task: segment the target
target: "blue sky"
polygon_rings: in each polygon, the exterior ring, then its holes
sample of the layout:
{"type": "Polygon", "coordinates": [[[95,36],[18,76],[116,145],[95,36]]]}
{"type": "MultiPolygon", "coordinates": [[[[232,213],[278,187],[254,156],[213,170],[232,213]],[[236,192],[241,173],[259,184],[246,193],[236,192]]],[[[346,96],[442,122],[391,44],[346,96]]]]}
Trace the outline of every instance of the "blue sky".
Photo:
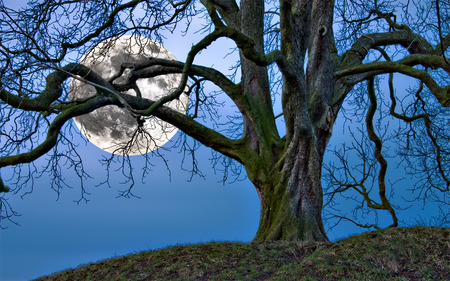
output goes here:
{"type": "MultiPolygon", "coordinates": [[[[164,164],[158,159],[154,160],[155,165],[143,184],[138,176],[134,193],[142,198],[117,198],[118,191],[127,187],[119,183],[124,179],[115,174],[111,181],[111,189],[106,186],[95,187],[105,176],[105,169],[98,163],[104,153],[94,146],[77,137],[74,141],[80,145],[80,150],[89,172],[94,178],[85,184],[90,194],[88,203],[73,203],[80,197],[79,180],[68,171],[64,171],[73,189],[65,188],[57,201],[57,194],[49,188],[49,178],[45,176],[35,179],[34,191],[22,199],[19,195],[7,194],[10,203],[22,216],[17,218],[20,226],[11,225],[7,230],[0,230],[0,280],[27,280],[83,264],[136,252],[166,247],[171,245],[215,241],[233,241],[248,242],[252,240],[258,228],[260,205],[258,196],[249,179],[225,184],[221,183],[222,175],[214,172],[210,163],[211,153],[209,149],[201,148],[197,156],[200,167],[206,178],[195,177],[189,182],[190,174],[180,168],[181,156],[176,149],[164,153],[171,170],[171,178],[164,164]]],[[[221,40],[202,53],[194,63],[215,67],[224,72],[229,72],[229,65],[234,63],[233,56],[224,57],[232,46],[221,40]]],[[[183,60],[191,43],[199,40],[202,34],[192,34],[181,41],[179,37],[169,35],[164,44],[178,59],[183,60]]],[[[344,224],[329,234],[331,241],[362,231],[348,224],[344,224]]],[[[335,128],[330,148],[348,139],[348,134],[342,132],[342,125],[338,124],[335,128]]],[[[409,215],[431,213],[433,209],[412,209],[409,215]]],[[[1,170],[4,180],[11,174],[11,169],[5,168],[1,170]]],[[[135,168],[142,166],[142,159],[134,157],[135,168]]],[[[7,5],[12,4],[20,5],[22,1],[3,1],[7,5]]],[[[47,161],[43,158],[37,161],[35,165],[43,165],[47,161]]],[[[396,194],[400,196],[404,192],[400,189],[396,194]]]]}
{"type": "MultiPolygon", "coordinates": [[[[104,186],[97,188],[90,186],[91,202],[77,204],[72,201],[79,197],[78,189],[64,191],[60,199],[56,201],[56,193],[45,187],[49,185],[45,178],[37,179],[34,192],[23,199],[17,196],[11,197],[10,202],[22,215],[18,220],[22,226],[12,226],[5,230],[0,231],[0,280],[26,280],[90,262],[140,251],[165,247],[169,245],[213,241],[251,241],[258,227],[259,213],[259,200],[256,192],[249,180],[223,185],[220,181],[220,176],[215,176],[208,167],[208,150],[201,153],[201,160],[207,179],[196,178],[191,182],[187,182],[189,175],[178,166],[179,156],[175,151],[167,157],[172,167],[172,181],[170,181],[165,167],[158,165],[147,179],[147,183],[135,185],[135,193],[142,198],[116,198],[118,185],[114,184],[111,189],[104,186]]],[[[96,157],[97,148],[90,145],[86,149],[95,155],[90,161],[97,161],[96,157]]],[[[101,167],[97,174],[103,175],[104,171],[101,167]]]]}

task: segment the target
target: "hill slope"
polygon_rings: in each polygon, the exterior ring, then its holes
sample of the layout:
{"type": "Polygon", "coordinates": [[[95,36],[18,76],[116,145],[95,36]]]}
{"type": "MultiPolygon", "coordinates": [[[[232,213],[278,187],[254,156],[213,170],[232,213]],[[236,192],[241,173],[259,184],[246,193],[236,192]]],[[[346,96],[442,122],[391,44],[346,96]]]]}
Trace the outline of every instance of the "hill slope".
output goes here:
{"type": "Polygon", "coordinates": [[[384,280],[450,280],[450,228],[435,228],[415,227],[389,229],[357,235],[334,243],[307,243],[279,242],[258,244],[228,243],[213,243],[172,247],[160,250],[144,252],[94,263],[57,273],[37,280],[205,280],[384,280]]]}

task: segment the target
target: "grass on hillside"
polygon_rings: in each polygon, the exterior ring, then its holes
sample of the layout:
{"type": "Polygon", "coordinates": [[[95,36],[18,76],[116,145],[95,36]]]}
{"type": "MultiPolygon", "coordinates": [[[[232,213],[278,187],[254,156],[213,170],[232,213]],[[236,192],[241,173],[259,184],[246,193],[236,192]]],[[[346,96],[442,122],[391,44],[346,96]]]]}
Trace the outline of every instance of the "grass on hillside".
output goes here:
{"type": "Polygon", "coordinates": [[[60,272],[37,280],[206,280],[376,280],[450,280],[450,228],[436,228],[415,227],[411,228],[396,228],[377,231],[351,237],[332,243],[307,243],[289,242],[253,243],[212,243],[172,247],[160,250],[139,253],[90,264],[60,272]]]}

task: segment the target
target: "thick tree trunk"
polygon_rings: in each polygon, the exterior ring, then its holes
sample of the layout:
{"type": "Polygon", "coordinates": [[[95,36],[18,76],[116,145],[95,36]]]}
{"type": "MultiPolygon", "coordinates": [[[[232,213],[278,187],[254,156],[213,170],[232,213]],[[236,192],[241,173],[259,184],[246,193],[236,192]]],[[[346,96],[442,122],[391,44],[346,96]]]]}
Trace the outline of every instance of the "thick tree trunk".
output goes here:
{"type": "MultiPolygon", "coordinates": [[[[247,174],[259,193],[261,204],[260,226],[254,241],[281,240],[328,241],[321,218],[323,195],[321,184],[321,174],[323,155],[331,133],[332,116],[330,106],[333,89],[333,72],[324,65],[330,63],[329,49],[330,44],[327,32],[332,27],[332,1],[312,1],[302,0],[297,2],[283,1],[280,9],[281,27],[281,51],[284,55],[286,64],[283,70],[283,89],[282,98],[284,118],[286,122],[286,136],[281,139],[276,128],[271,99],[267,69],[249,61],[241,52],[241,68],[242,74],[241,89],[244,97],[240,109],[244,117],[244,139],[248,149],[246,154],[240,160],[246,168],[247,174]],[[310,75],[305,75],[304,66],[307,48],[310,52],[307,71],[310,75]],[[312,18],[319,26],[309,26],[312,18]]],[[[264,53],[263,22],[264,24],[264,0],[241,0],[240,30],[255,41],[254,49],[264,53]]]]}
{"type": "Polygon", "coordinates": [[[314,137],[302,135],[298,138],[296,142],[292,142],[282,160],[271,169],[267,169],[265,173],[259,173],[260,177],[251,179],[258,190],[261,202],[261,212],[259,229],[253,241],[284,240],[321,241],[328,241],[323,225],[321,216],[322,208],[321,166],[323,157],[320,152],[324,150],[316,146],[320,143],[327,143],[327,140],[317,141],[314,137]]]}

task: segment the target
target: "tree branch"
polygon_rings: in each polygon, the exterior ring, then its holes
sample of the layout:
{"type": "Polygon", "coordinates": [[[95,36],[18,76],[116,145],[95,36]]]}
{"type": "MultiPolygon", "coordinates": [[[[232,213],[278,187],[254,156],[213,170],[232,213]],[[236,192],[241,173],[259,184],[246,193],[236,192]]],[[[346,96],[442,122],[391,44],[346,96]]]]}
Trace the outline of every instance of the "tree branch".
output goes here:
{"type": "MultiPolygon", "coordinates": [[[[436,56],[431,56],[429,55],[424,57],[420,56],[407,57],[397,62],[388,61],[367,63],[342,69],[342,68],[335,72],[336,79],[340,79],[352,75],[367,73],[367,75],[371,75],[396,72],[404,74],[408,76],[416,78],[425,83],[425,84],[430,90],[443,107],[450,107],[450,85],[444,88],[439,86],[439,85],[430,74],[423,70],[416,69],[408,65],[423,62],[433,62],[433,60],[437,60],[438,64],[442,63],[444,58],[436,56]]],[[[362,76],[351,82],[359,82],[367,76],[362,76]]]]}
{"type": "Polygon", "coordinates": [[[341,67],[347,67],[361,64],[364,59],[367,55],[370,49],[378,46],[401,45],[411,54],[434,54],[434,49],[430,43],[420,35],[416,34],[409,30],[402,30],[398,31],[394,31],[382,33],[376,33],[360,36],[349,50],[342,55],[342,60],[341,67]]]}
{"type": "Polygon", "coordinates": [[[392,217],[393,221],[392,227],[396,227],[398,224],[398,220],[395,212],[386,196],[386,187],[385,180],[387,169],[388,164],[382,154],[382,141],[377,135],[374,128],[373,124],[373,120],[375,113],[377,109],[377,99],[375,93],[374,82],[374,78],[371,78],[367,83],[368,92],[370,104],[366,117],[366,125],[369,138],[375,145],[375,150],[374,155],[380,165],[380,169],[378,175],[379,195],[382,203],[378,205],[369,204],[371,203],[368,200],[368,206],[375,209],[384,209],[389,211],[392,217]]]}
{"type": "MultiPolygon", "coordinates": [[[[132,88],[136,81],[141,78],[147,78],[170,73],[181,73],[185,66],[185,63],[179,61],[155,58],[152,58],[147,61],[133,65],[133,70],[131,70],[130,75],[124,83],[112,85],[117,89],[121,88],[125,90],[132,88]],[[156,68],[154,67],[160,66],[160,68],[156,68]]],[[[192,65],[186,73],[189,75],[202,77],[218,86],[222,90],[234,101],[238,103],[240,98],[239,93],[239,86],[235,84],[223,74],[215,69],[197,65],[192,65]]]]}
{"type": "MultiPolygon", "coordinates": [[[[193,138],[205,145],[215,150],[240,162],[242,162],[243,153],[242,153],[244,144],[242,140],[232,140],[213,130],[197,122],[192,118],[168,107],[160,105],[161,106],[156,107],[152,114],[153,115],[175,126],[193,138]]],[[[147,99],[143,99],[128,95],[122,94],[122,97],[128,105],[138,112],[144,112],[140,109],[149,108],[156,103],[147,99]]]]}
{"type": "Polygon", "coordinates": [[[15,95],[6,90],[0,82],[1,91],[0,92],[0,100],[12,106],[13,107],[29,111],[40,111],[49,112],[53,109],[50,105],[62,95],[62,83],[72,75],[77,75],[83,77],[87,80],[99,85],[105,85],[105,84],[102,78],[88,68],[81,64],[70,63],[58,70],[54,71],[47,76],[45,89],[36,97],[32,99],[27,98],[26,95],[15,95]]]}
{"type": "Polygon", "coordinates": [[[70,119],[77,116],[88,113],[94,110],[99,107],[99,105],[107,103],[104,101],[111,100],[105,96],[96,96],[92,98],[82,103],[83,104],[74,105],[60,113],[53,121],[50,125],[48,129],[46,139],[39,145],[35,148],[28,152],[19,154],[17,155],[0,157],[0,168],[2,167],[24,163],[29,163],[37,159],[52,149],[56,145],[59,133],[63,125],[70,119]]]}
{"type": "Polygon", "coordinates": [[[213,42],[224,35],[216,29],[213,33],[209,34],[198,43],[192,47],[183,66],[182,72],[182,76],[178,86],[173,92],[161,98],[153,104],[148,108],[144,110],[135,111],[136,114],[147,116],[151,115],[156,109],[167,102],[171,101],[180,97],[180,96],[186,88],[189,72],[192,65],[195,57],[198,53],[206,48],[213,42]]]}
{"type": "Polygon", "coordinates": [[[235,0],[201,0],[202,4],[206,7],[211,4],[214,5],[217,10],[222,17],[226,24],[231,27],[236,28],[240,26],[239,10],[239,6],[237,4],[235,0]]]}

